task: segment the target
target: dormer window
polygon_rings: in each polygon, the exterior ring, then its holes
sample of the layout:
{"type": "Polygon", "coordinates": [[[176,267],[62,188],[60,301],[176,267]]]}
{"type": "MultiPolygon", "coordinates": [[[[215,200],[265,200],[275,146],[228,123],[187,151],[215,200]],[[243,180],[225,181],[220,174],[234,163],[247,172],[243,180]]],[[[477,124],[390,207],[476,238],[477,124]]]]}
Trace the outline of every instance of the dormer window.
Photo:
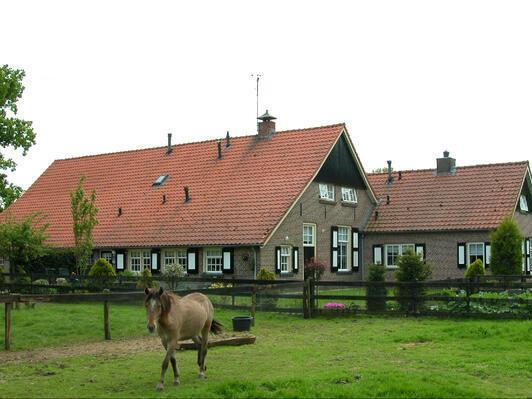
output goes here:
{"type": "Polygon", "coordinates": [[[334,201],[334,186],[331,184],[324,184],[320,183],[319,186],[320,195],[320,199],[334,201]]]}
{"type": "Polygon", "coordinates": [[[155,181],[153,184],[153,186],[159,186],[163,184],[168,177],[168,175],[160,175],[155,181]]]}
{"type": "Polygon", "coordinates": [[[521,195],[520,198],[520,210],[524,212],[528,212],[529,210],[527,199],[525,195],[521,195]]]}
{"type": "Polygon", "coordinates": [[[341,192],[342,190],[342,201],[344,202],[353,203],[357,203],[357,199],[356,192],[354,188],[350,188],[342,187],[341,192]]]}

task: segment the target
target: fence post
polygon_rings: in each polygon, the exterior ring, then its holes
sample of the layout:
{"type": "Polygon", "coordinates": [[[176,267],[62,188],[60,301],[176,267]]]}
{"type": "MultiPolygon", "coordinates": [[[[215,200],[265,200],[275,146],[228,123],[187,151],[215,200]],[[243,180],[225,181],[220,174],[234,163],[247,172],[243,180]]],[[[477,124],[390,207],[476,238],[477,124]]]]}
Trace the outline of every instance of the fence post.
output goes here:
{"type": "Polygon", "coordinates": [[[309,278],[309,316],[311,319],[314,312],[314,311],[318,306],[318,300],[313,298],[316,294],[316,282],[313,278],[309,278]]]}
{"type": "Polygon", "coordinates": [[[110,326],[109,319],[109,303],[106,299],[104,302],[104,330],[105,340],[111,340],[110,326]]]}
{"type": "Polygon", "coordinates": [[[254,285],[252,287],[252,293],[251,300],[252,298],[251,310],[251,314],[252,320],[251,322],[253,327],[255,324],[255,319],[257,300],[257,287],[258,286],[254,285]]]}
{"type": "Polygon", "coordinates": [[[470,313],[470,297],[472,288],[471,287],[471,278],[468,278],[467,280],[466,293],[466,309],[467,313],[470,313]]]}
{"type": "Polygon", "coordinates": [[[235,307],[235,303],[234,288],[236,288],[236,286],[234,282],[235,278],[233,274],[232,279],[232,284],[233,290],[231,290],[231,300],[233,309],[235,307]]]}
{"type": "Polygon", "coordinates": [[[4,341],[5,351],[10,350],[11,338],[10,334],[11,330],[11,314],[12,306],[13,306],[11,302],[6,302],[5,305],[5,312],[4,316],[5,320],[5,330],[4,341]]]}
{"type": "Polygon", "coordinates": [[[310,286],[309,279],[308,279],[303,282],[303,304],[302,302],[303,308],[303,316],[305,319],[309,318],[309,303],[310,295],[309,290],[310,292],[310,286]]]}

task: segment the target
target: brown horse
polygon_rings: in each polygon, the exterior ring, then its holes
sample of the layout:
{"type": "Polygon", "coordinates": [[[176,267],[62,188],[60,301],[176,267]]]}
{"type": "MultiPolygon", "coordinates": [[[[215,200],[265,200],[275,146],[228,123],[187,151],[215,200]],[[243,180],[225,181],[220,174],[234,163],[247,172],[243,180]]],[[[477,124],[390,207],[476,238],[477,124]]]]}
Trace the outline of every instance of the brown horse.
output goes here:
{"type": "Polygon", "coordinates": [[[213,318],[214,312],[212,303],[206,296],[200,293],[194,293],[181,297],[169,292],[165,292],[163,288],[155,289],[145,288],[146,295],[145,304],[148,322],[147,327],[150,332],[157,331],[163,345],[166,350],[166,355],[163,361],[160,381],[156,388],[161,391],[164,387],[164,378],[169,362],[171,362],[174,374],[174,385],[180,384],[179,373],[175,356],[175,351],[179,346],[179,341],[191,339],[198,345],[198,354],[199,378],[205,378],[206,367],[205,362],[207,351],[209,332],[216,334],[221,333],[222,325],[213,318]]]}

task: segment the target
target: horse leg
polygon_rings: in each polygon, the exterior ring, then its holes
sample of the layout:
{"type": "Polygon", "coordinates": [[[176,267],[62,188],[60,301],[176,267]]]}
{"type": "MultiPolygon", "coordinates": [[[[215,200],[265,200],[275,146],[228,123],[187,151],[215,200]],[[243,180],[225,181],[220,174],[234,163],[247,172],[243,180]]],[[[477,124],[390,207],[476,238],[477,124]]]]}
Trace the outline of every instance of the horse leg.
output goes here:
{"type": "Polygon", "coordinates": [[[198,361],[200,369],[199,373],[198,378],[202,379],[205,378],[205,373],[206,369],[205,362],[206,357],[208,348],[208,340],[209,336],[210,326],[207,327],[209,328],[204,328],[202,331],[201,344],[200,350],[198,354],[198,361]]]}
{"type": "Polygon", "coordinates": [[[174,374],[174,380],[173,384],[175,385],[179,385],[180,384],[179,375],[179,368],[178,368],[176,359],[175,354],[175,350],[172,354],[170,359],[174,374]]]}
{"type": "Polygon", "coordinates": [[[192,338],[193,341],[197,346],[198,351],[197,360],[198,367],[201,367],[201,347],[202,343],[201,335],[200,337],[199,335],[192,338]]]}
{"type": "Polygon", "coordinates": [[[156,390],[160,391],[164,389],[164,378],[168,367],[168,363],[169,363],[171,358],[174,351],[174,345],[168,345],[168,347],[165,358],[164,358],[161,369],[161,373],[160,380],[157,386],[156,385],[156,390]]]}

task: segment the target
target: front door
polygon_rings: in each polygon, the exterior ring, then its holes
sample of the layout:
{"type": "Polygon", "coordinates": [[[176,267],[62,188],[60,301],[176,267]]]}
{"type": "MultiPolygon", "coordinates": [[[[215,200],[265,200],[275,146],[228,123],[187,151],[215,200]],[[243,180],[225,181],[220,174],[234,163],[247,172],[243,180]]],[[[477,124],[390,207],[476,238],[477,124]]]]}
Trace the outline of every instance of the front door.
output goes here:
{"type": "Polygon", "coordinates": [[[303,226],[303,237],[304,259],[304,265],[312,259],[316,257],[316,224],[306,223],[303,226]]]}

